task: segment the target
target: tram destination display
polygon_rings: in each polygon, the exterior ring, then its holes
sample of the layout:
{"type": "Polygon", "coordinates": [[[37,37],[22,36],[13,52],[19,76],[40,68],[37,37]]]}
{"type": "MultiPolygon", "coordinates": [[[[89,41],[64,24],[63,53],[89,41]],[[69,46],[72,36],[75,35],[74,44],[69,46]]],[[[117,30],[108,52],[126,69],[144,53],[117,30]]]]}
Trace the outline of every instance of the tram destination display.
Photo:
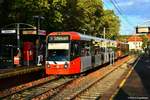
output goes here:
{"type": "Polygon", "coordinates": [[[51,36],[48,38],[49,42],[54,41],[68,41],[69,40],[69,36],[62,36],[58,35],[58,37],[56,34],[55,36],[51,36]]]}

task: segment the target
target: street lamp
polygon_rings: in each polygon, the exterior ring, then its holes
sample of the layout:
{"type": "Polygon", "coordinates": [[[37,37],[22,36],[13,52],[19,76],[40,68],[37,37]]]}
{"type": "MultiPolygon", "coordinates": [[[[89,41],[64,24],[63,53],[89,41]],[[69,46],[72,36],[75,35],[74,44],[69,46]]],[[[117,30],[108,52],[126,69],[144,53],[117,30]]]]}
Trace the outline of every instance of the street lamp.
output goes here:
{"type": "Polygon", "coordinates": [[[104,56],[105,60],[104,58],[105,62],[107,60],[106,49],[106,44],[107,44],[105,40],[106,28],[104,26],[103,31],[103,37],[105,42],[104,43],[104,56]]]}
{"type": "Polygon", "coordinates": [[[83,32],[85,36],[85,32],[88,30],[86,29],[81,29],[83,32]]]}
{"type": "MultiPolygon", "coordinates": [[[[33,16],[33,18],[37,19],[37,29],[36,27],[37,34],[38,36],[39,34],[40,26],[41,22],[40,24],[41,20],[42,20],[46,19],[42,16],[38,16],[40,15],[36,16],[33,16]]],[[[38,58],[39,54],[39,50],[38,52],[39,44],[39,38],[40,40],[39,36],[38,37],[36,40],[36,63],[38,66],[38,62],[39,56],[38,58]]]]}
{"type": "Polygon", "coordinates": [[[46,19],[42,16],[33,16],[33,18],[37,19],[37,35],[39,31],[41,24],[40,26],[41,22],[40,24],[41,20],[42,20],[46,19]]]}

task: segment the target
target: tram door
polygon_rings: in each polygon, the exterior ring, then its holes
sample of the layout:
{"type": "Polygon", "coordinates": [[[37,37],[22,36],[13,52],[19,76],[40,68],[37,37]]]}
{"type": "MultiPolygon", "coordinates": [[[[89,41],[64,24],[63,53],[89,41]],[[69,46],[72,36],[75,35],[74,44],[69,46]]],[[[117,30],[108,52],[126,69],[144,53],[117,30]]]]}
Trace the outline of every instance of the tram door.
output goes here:
{"type": "Polygon", "coordinates": [[[23,45],[23,59],[24,65],[25,65],[29,66],[34,64],[35,63],[34,60],[35,62],[34,57],[34,52],[35,54],[34,46],[33,42],[31,42],[27,41],[29,42],[24,42],[23,45]]]}

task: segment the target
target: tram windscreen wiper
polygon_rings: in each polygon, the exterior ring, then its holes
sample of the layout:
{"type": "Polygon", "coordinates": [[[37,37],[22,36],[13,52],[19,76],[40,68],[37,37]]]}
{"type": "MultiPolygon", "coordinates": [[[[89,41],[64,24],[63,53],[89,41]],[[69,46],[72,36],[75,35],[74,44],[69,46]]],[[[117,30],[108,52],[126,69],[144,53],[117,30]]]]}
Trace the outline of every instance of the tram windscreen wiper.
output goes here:
{"type": "Polygon", "coordinates": [[[57,64],[56,61],[52,61],[56,64],[57,64]]]}

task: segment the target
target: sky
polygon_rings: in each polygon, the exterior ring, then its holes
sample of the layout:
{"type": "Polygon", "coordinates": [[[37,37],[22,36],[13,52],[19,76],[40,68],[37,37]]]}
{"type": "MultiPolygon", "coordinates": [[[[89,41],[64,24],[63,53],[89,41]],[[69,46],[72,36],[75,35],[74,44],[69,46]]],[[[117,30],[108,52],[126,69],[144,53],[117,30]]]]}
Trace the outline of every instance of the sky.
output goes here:
{"type": "Polygon", "coordinates": [[[148,23],[148,20],[150,20],[150,4],[150,0],[103,0],[104,4],[104,8],[107,9],[111,9],[115,11],[115,14],[119,16],[121,23],[120,34],[125,35],[130,35],[135,34],[135,27],[141,25],[145,24],[149,24],[150,26],[150,21],[148,23]],[[115,1],[113,2],[117,5],[116,6],[120,8],[122,10],[120,10],[122,14],[120,15],[114,6],[111,2],[111,1],[115,1]]]}

